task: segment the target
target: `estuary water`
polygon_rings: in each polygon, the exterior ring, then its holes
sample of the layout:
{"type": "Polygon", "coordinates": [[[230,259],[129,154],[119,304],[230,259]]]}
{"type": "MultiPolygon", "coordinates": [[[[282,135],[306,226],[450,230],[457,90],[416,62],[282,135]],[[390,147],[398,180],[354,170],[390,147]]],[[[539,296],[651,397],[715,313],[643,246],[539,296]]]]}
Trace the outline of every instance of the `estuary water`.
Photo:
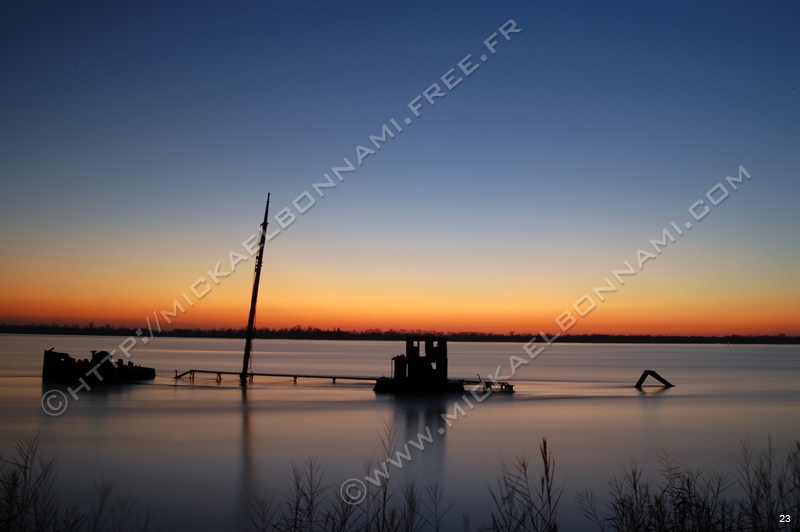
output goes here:
{"type": "MultiPolygon", "coordinates": [[[[575,505],[575,494],[589,487],[602,499],[609,476],[619,475],[634,458],[652,477],[658,475],[658,457],[668,450],[679,465],[732,473],[742,440],[749,439],[755,448],[765,448],[769,436],[778,452],[800,436],[800,346],[553,344],[533,361],[516,369],[514,395],[494,394],[470,409],[449,427],[440,415],[453,412],[454,397],[416,399],[375,396],[370,382],[315,380],[258,377],[244,394],[233,376],[196,375],[194,382],[173,380],[175,370],[239,371],[244,340],[157,338],[131,352],[134,363],[156,368],[158,376],[153,384],[81,391],[61,416],[48,416],[41,407],[42,393],[54,387],[41,385],[42,351],[51,347],[77,358],[90,358],[90,350],[113,350],[124,338],[81,336],[0,335],[0,453],[8,457],[16,438],[39,434],[41,454],[58,458],[58,489],[65,501],[90,501],[98,483],[113,481],[118,492],[132,496],[165,530],[243,530],[250,498],[267,492],[286,493],[293,465],[313,457],[325,468],[324,484],[336,490],[345,479],[365,477],[364,459],[380,457],[381,437],[392,430],[400,447],[429,427],[434,439],[421,450],[411,447],[411,460],[400,469],[390,467],[390,486],[400,487],[409,482],[439,484],[450,510],[446,517],[448,530],[461,530],[461,515],[469,510],[473,524],[486,517],[491,498],[488,489],[495,483],[503,461],[538,454],[538,443],[545,437],[554,454],[557,482],[565,488],[558,514],[566,530],[590,529],[575,505]],[[658,393],[656,386],[641,392],[632,388],[644,369],[655,370],[676,386],[658,393]]],[[[390,374],[390,357],[404,352],[403,342],[256,340],[252,364],[254,372],[377,376],[390,374]]],[[[528,358],[519,343],[448,343],[451,379],[510,372],[509,356],[528,358]]]]}

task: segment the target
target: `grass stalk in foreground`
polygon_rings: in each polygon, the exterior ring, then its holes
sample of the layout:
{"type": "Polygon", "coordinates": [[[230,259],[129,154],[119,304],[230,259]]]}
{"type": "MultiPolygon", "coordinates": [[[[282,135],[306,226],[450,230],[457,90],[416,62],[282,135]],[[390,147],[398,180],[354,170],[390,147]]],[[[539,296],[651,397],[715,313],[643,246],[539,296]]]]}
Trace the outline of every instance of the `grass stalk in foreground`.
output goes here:
{"type": "MultiPolygon", "coordinates": [[[[757,532],[800,531],[800,440],[796,440],[785,454],[777,455],[769,439],[766,450],[755,452],[747,441],[742,442],[735,472],[729,476],[693,470],[676,465],[667,453],[661,459],[661,478],[657,484],[644,480],[643,469],[635,462],[620,476],[609,479],[609,490],[602,504],[587,490],[577,496],[579,508],[591,524],[601,531],[632,532],[757,532]],[[727,496],[729,489],[738,495],[727,496]],[[779,516],[789,516],[782,523],[779,516]]],[[[253,529],[262,532],[413,532],[453,530],[445,520],[449,510],[439,486],[410,484],[397,488],[386,478],[378,489],[369,490],[361,505],[349,505],[340,498],[338,486],[324,485],[324,472],[318,460],[309,459],[294,467],[290,487],[280,500],[274,495],[254,499],[249,517],[253,529]]],[[[137,514],[133,500],[115,496],[111,484],[100,485],[87,511],[80,504],[64,505],[59,501],[55,480],[55,461],[40,458],[38,436],[18,440],[13,455],[6,460],[0,455],[0,532],[122,532],[151,529],[150,519],[137,514]]],[[[530,457],[504,463],[495,486],[489,490],[490,507],[487,521],[475,530],[479,532],[554,532],[561,529],[557,513],[564,487],[555,483],[555,463],[546,439],[539,444],[540,470],[534,474],[530,457]]],[[[395,433],[387,424],[379,456],[390,456],[395,449],[395,433]]],[[[384,461],[373,458],[364,461],[368,473],[384,461]]],[[[463,515],[463,531],[472,532],[470,514],[463,515]]]]}
{"type": "Polygon", "coordinates": [[[760,532],[799,531],[798,512],[800,508],[800,440],[796,440],[784,457],[777,457],[769,439],[767,449],[757,454],[753,452],[748,442],[742,442],[735,472],[732,478],[712,472],[704,472],[678,467],[667,453],[661,459],[661,481],[657,486],[642,480],[643,469],[634,461],[621,477],[612,477],[609,483],[609,496],[604,510],[599,509],[594,495],[587,490],[577,496],[580,510],[600,531],[639,532],[695,531],[700,532],[760,532]],[[723,493],[733,487],[744,495],[728,498],[723,493]]]}
{"type": "Polygon", "coordinates": [[[37,434],[29,438],[17,440],[13,457],[6,459],[0,455],[0,532],[125,532],[137,530],[150,530],[151,524],[147,514],[140,518],[134,514],[134,503],[130,498],[115,497],[112,484],[96,485],[96,495],[88,511],[84,511],[80,504],[64,505],[58,499],[55,484],[55,460],[39,458],[39,439],[37,434]]]}

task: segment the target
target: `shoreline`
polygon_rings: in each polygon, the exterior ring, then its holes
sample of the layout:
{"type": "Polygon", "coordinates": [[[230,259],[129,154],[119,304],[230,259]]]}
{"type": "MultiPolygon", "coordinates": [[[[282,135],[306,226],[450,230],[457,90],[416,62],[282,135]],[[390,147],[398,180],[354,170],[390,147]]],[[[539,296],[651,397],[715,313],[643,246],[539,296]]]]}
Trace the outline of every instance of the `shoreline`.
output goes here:
{"type": "MultiPolygon", "coordinates": [[[[451,342],[502,343],[527,343],[536,336],[536,341],[547,341],[534,333],[506,334],[475,332],[452,332],[409,330],[376,330],[354,331],[294,327],[279,329],[260,328],[255,331],[254,338],[259,339],[349,341],[357,340],[374,341],[403,341],[408,335],[444,336],[451,342]]],[[[725,335],[721,336],[681,335],[611,335],[607,334],[563,335],[554,340],[548,332],[550,342],[559,343],[627,344],[719,344],[742,345],[800,345],[800,336],[776,335],[725,335]]],[[[127,327],[62,325],[14,325],[0,324],[0,335],[67,335],[90,336],[135,336],[140,329],[127,327]]],[[[245,339],[246,329],[176,329],[159,332],[158,337],[188,338],[245,339]]]]}

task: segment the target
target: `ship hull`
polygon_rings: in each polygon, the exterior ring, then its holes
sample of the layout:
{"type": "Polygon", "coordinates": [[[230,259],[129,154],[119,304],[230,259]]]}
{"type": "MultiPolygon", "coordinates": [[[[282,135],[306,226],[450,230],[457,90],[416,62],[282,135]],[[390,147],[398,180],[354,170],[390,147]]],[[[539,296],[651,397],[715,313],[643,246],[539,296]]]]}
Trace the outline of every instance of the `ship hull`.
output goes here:
{"type": "Polygon", "coordinates": [[[463,382],[459,381],[431,382],[415,382],[408,379],[396,379],[384,377],[376,381],[373,391],[378,394],[423,395],[437,394],[458,393],[464,393],[464,387],[463,382]]]}
{"type": "Polygon", "coordinates": [[[106,385],[153,380],[156,375],[154,369],[135,365],[131,363],[125,364],[119,358],[115,363],[106,351],[93,352],[92,359],[77,360],[64,353],[49,350],[44,352],[42,381],[47,383],[78,384],[81,378],[90,385],[106,385]]]}

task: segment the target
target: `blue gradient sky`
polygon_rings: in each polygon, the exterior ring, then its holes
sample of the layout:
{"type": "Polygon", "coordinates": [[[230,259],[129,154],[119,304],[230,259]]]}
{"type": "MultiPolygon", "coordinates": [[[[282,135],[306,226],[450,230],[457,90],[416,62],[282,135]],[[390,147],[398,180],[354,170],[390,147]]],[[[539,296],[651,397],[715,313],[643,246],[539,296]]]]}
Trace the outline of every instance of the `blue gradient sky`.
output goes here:
{"type": "MultiPolygon", "coordinates": [[[[742,187],[572,332],[800,333],[798,174],[800,167],[800,7],[797,2],[698,4],[626,4],[498,2],[373,4],[254,3],[40,4],[13,2],[0,6],[0,320],[136,323],[165,306],[252,233],[260,220],[267,191],[275,214],[346,158],[356,163],[356,150],[392,118],[411,116],[407,104],[465,56],[486,53],[482,41],[512,17],[523,31],[507,42],[499,35],[497,53],[432,108],[423,99],[422,116],[374,155],[268,245],[258,325],[551,331],[553,318],[643,248],[671,221],[686,222],[688,206],[742,164],[754,177],[742,187]]],[[[251,260],[175,323],[184,326],[244,326],[252,268],[251,260]]]]}

